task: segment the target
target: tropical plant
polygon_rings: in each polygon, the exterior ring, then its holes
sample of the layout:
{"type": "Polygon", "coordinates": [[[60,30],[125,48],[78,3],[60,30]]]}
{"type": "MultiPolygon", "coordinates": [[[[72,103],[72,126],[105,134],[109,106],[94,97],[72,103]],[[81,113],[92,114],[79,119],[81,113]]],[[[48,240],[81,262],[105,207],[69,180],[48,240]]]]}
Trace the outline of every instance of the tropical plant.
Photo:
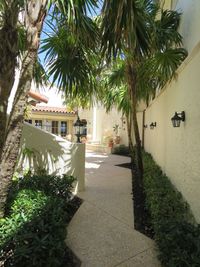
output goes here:
{"type": "Polygon", "coordinates": [[[119,57],[124,61],[124,79],[126,86],[126,92],[131,102],[131,113],[132,119],[131,123],[133,127],[136,146],[134,157],[136,171],[135,174],[134,187],[137,188],[137,208],[134,209],[135,215],[137,212],[137,221],[135,225],[137,229],[142,227],[144,204],[143,165],[141,143],[137,119],[137,104],[140,99],[145,99],[147,103],[151,95],[156,93],[156,90],[161,88],[175,76],[175,72],[178,67],[185,58],[187,54],[185,50],[180,48],[182,37],[178,32],[178,28],[180,20],[180,14],[174,11],[167,11],[160,10],[158,5],[154,1],[148,0],[141,1],[137,0],[132,0],[112,1],[105,0],[103,5],[102,34],[102,54],[106,56],[108,63],[119,57]]]}
{"type": "Polygon", "coordinates": [[[180,14],[174,11],[166,11],[160,10],[158,6],[149,0],[141,1],[135,1],[131,0],[127,1],[109,1],[105,0],[103,5],[102,34],[102,51],[109,62],[113,59],[120,57],[124,62],[124,79],[126,83],[128,95],[131,101],[132,119],[133,126],[136,144],[136,161],[138,169],[142,178],[143,168],[141,152],[141,145],[137,120],[137,104],[139,99],[148,98],[158,87],[161,88],[165,85],[165,83],[174,77],[177,68],[185,58],[186,54],[185,50],[179,47],[181,44],[182,38],[178,32],[178,27],[180,19],[180,14]],[[158,11],[161,12],[160,19],[157,19],[158,11]]]}
{"type": "MultiPolygon", "coordinates": [[[[62,48],[65,52],[60,49],[56,50],[58,47],[51,43],[52,49],[47,46],[47,57],[49,62],[47,67],[49,68],[48,74],[53,75],[53,82],[63,87],[68,92],[74,89],[76,93],[79,89],[81,84],[84,83],[85,77],[83,74],[83,65],[85,61],[81,60],[85,55],[80,47],[81,41],[85,45],[94,43],[96,33],[96,29],[94,25],[87,15],[88,10],[91,10],[96,4],[95,0],[74,1],[54,0],[46,0],[38,1],[29,0],[25,1],[11,1],[19,4],[15,7],[8,5],[11,19],[15,14],[16,22],[13,26],[14,30],[18,22],[25,30],[25,36],[23,50],[21,54],[20,64],[20,76],[11,114],[10,114],[8,122],[5,118],[6,114],[6,108],[4,107],[2,114],[6,122],[2,128],[1,137],[3,137],[3,141],[0,148],[1,153],[0,170],[0,179],[1,183],[0,192],[0,216],[3,216],[8,190],[11,184],[11,180],[15,167],[19,149],[24,117],[24,112],[27,105],[27,92],[30,90],[34,72],[40,75],[44,73],[42,68],[38,66],[37,60],[38,56],[38,50],[40,42],[40,34],[43,28],[43,23],[47,14],[49,14],[52,22],[59,33],[59,38],[63,38],[63,44],[65,44],[62,48]],[[66,68],[68,58],[64,57],[65,53],[69,55],[68,51],[73,52],[70,58],[71,67],[66,68]],[[24,20],[19,22],[19,7],[21,3],[23,10],[23,16],[24,20]],[[76,41],[72,40],[76,35],[76,41]],[[75,49],[71,49],[74,45],[75,49]],[[77,54],[79,57],[77,61],[77,54]],[[67,46],[69,45],[69,51],[67,46]]],[[[18,53],[11,53],[14,49],[6,43],[7,47],[2,47],[0,53],[8,52],[7,61],[8,67],[6,71],[14,76],[14,72],[17,67],[16,57],[18,53]],[[14,61],[9,60],[13,57],[14,61]]],[[[6,91],[6,102],[9,97],[13,82],[8,89],[4,85],[0,86],[2,88],[1,92],[6,91]]],[[[0,73],[0,80],[5,83],[8,79],[0,73]]],[[[2,21],[2,25],[8,26],[5,19],[1,15],[2,21]]],[[[6,14],[3,4],[0,6],[2,14],[6,14]]],[[[15,81],[12,78],[8,81],[15,81]]],[[[0,1],[3,3],[8,1],[0,1]]],[[[46,43],[50,42],[50,38],[46,43]]],[[[12,37],[12,30],[10,34],[12,37]]]]}

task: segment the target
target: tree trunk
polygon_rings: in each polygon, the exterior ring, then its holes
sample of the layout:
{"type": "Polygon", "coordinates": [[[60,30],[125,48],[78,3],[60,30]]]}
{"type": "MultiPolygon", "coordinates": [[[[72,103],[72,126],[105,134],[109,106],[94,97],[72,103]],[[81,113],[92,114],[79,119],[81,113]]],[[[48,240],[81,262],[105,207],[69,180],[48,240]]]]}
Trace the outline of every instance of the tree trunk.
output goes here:
{"type": "Polygon", "coordinates": [[[129,148],[132,154],[134,152],[134,148],[132,138],[132,120],[130,115],[126,115],[127,129],[129,144],[129,148]]]}
{"type": "Polygon", "coordinates": [[[136,149],[132,164],[132,185],[133,189],[134,211],[134,223],[135,229],[141,232],[145,232],[145,227],[144,223],[145,219],[145,197],[143,183],[143,166],[142,155],[141,144],[138,125],[137,120],[137,106],[136,83],[136,72],[133,66],[129,63],[127,65],[127,75],[129,91],[131,97],[132,107],[132,120],[135,138],[136,145],[136,149]]]}
{"type": "Polygon", "coordinates": [[[8,99],[10,95],[14,83],[15,77],[15,70],[17,62],[16,58],[18,54],[18,43],[17,26],[19,11],[18,1],[14,0],[13,1],[9,1],[5,4],[3,14],[3,24],[0,30],[0,41],[1,39],[0,48],[0,123],[0,157],[1,159],[1,154],[5,140],[6,135],[7,115],[8,99]]]}
{"type": "Polygon", "coordinates": [[[133,126],[135,139],[136,145],[136,164],[141,177],[142,180],[143,172],[143,168],[142,153],[141,142],[140,138],[138,125],[137,120],[137,105],[136,86],[136,73],[134,68],[128,62],[127,67],[127,71],[128,85],[131,96],[132,108],[132,112],[133,126]]]}
{"type": "Polygon", "coordinates": [[[0,165],[0,179],[1,183],[0,188],[0,217],[4,216],[5,205],[9,188],[10,188],[12,176],[13,176],[16,164],[19,151],[21,135],[22,133],[25,109],[27,104],[27,92],[30,90],[31,86],[33,71],[33,66],[37,58],[37,54],[39,45],[40,38],[40,34],[46,13],[46,8],[47,0],[32,0],[27,3],[26,7],[25,20],[25,25],[27,33],[28,48],[23,58],[20,78],[18,87],[9,121],[8,127],[8,131],[6,137],[6,142],[4,148],[0,165]]]}

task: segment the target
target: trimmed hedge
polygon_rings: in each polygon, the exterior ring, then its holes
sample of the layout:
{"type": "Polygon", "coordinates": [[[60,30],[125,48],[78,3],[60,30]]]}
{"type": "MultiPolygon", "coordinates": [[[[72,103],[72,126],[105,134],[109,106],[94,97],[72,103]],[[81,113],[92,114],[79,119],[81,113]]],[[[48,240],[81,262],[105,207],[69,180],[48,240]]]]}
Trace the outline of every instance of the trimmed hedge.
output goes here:
{"type": "Polygon", "coordinates": [[[129,147],[128,147],[124,145],[121,145],[113,147],[112,152],[112,154],[122,155],[126,156],[130,156],[130,151],[129,147]]]}
{"type": "Polygon", "coordinates": [[[155,240],[159,249],[159,258],[164,267],[200,267],[200,226],[196,224],[188,205],[184,200],[180,192],[178,192],[167,177],[162,171],[159,166],[157,166],[150,155],[151,154],[143,153],[144,167],[144,185],[146,197],[146,206],[149,212],[152,226],[155,233],[155,240]]]}
{"type": "Polygon", "coordinates": [[[0,220],[0,262],[4,266],[13,266],[18,267],[36,266],[40,267],[44,266],[53,267],[70,266],[67,262],[67,248],[64,241],[66,237],[66,227],[67,223],[71,217],[71,211],[72,207],[70,203],[72,185],[74,178],[70,176],[63,176],[63,177],[41,174],[40,176],[34,175],[35,176],[28,175],[21,180],[22,181],[15,182],[9,195],[7,211],[7,216],[3,219],[0,220]]]}

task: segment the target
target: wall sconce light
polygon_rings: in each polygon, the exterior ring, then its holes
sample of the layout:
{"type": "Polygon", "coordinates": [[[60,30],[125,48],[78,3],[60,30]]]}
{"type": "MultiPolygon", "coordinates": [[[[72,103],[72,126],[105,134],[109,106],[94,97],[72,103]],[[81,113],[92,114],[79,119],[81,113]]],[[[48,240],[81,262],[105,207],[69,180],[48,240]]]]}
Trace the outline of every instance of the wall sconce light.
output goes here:
{"type": "Polygon", "coordinates": [[[148,125],[147,124],[142,126],[145,128],[148,128],[148,125]]]}
{"type": "Polygon", "coordinates": [[[185,112],[183,111],[179,113],[177,112],[175,112],[175,114],[171,119],[173,127],[180,127],[180,125],[181,121],[185,121],[185,112]]]}
{"type": "Polygon", "coordinates": [[[156,122],[153,123],[153,121],[150,125],[150,129],[154,129],[155,126],[156,128],[156,122]]]}

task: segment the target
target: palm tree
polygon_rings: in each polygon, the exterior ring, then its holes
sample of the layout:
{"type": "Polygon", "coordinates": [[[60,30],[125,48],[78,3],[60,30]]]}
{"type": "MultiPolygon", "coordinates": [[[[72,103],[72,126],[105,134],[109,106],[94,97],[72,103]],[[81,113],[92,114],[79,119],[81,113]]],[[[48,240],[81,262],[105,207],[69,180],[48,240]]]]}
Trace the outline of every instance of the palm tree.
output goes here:
{"type": "MultiPolygon", "coordinates": [[[[148,0],[143,1],[135,0],[121,1],[105,0],[102,13],[103,18],[102,23],[102,51],[109,63],[113,59],[120,56],[124,61],[125,66],[124,77],[127,87],[127,91],[131,101],[132,121],[136,144],[136,159],[137,175],[135,175],[135,185],[137,185],[137,194],[140,201],[138,211],[144,209],[143,172],[143,167],[140,138],[139,133],[137,119],[137,104],[140,99],[144,99],[148,102],[150,96],[165,85],[167,81],[171,80],[175,76],[176,70],[181,63],[185,58],[187,54],[185,50],[180,47],[182,38],[178,32],[178,28],[180,20],[180,14],[174,11],[166,11],[160,10],[158,6],[152,1],[148,0]],[[158,20],[158,11],[160,17],[158,20]]],[[[142,212],[136,226],[142,225],[142,212]]]]}
{"type": "MultiPolygon", "coordinates": [[[[0,179],[1,183],[0,192],[0,218],[4,213],[4,208],[9,188],[10,188],[12,175],[13,175],[18,155],[25,111],[27,103],[27,93],[30,89],[38,54],[38,50],[40,42],[40,34],[43,27],[43,24],[46,14],[49,13],[56,24],[64,25],[64,24],[69,26],[71,32],[79,37],[79,41],[85,37],[88,43],[92,43],[95,35],[95,29],[91,23],[87,16],[87,11],[94,7],[96,4],[96,0],[86,0],[78,2],[76,1],[52,0],[46,0],[38,1],[28,0],[25,1],[24,14],[24,27],[26,34],[26,48],[22,55],[20,75],[19,83],[15,97],[12,111],[6,128],[4,129],[6,137],[4,141],[4,145],[0,163],[0,179]],[[93,39],[89,39],[93,30],[93,39]]],[[[79,89],[81,84],[80,79],[84,78],[82,74],[78,73],[77,69],[78,63],[76,62],[74,69],[68,69],[73,72],[68,76],[65,66],[61,67],[59,71],[64,71],[64,75],[62,73],[59,79],[63,80],[62,85],[71,88],[69,89],[75,88],[75,91],[79,89]]],[[[52,61],[50,64],[50,72],[55,78],[58,73],[54,67],[54,70],[52,61]]],[[[65,52],[63,52],[60,59],[61,59],[65,52]]],[[[83,61],[79,63],[83,65],[83,61]]],[[[77,58],[74,55],[74,60],[77,58]]]]}
{"type": "Polygon", "coordinates": [[[180,64],[184,59],[186,54],[184,49],[179,48],[182,40],[181,36],[177,31],[181,15],[174,11],[160,11],[158,7],[151,0],[141,1],[134,0],[122,1],[109,1],[105,0],[104,3],[102,13],[103,18],[102,23],[102,51],[109,61],[113,58],[120,56],[124,59],[125,65],[125,78],[132,104],[132,119],[136,144],[136,160],[139,172],[142,178],[143,168],[141,152],[141,145],[137,120],[137,101],[145,95],[147,98],[150,93],[155,92],[156,87],[163,87],[164,84],[175,75],[175,71],[180,64]],[[160,19],[156,19],[159,10],[161,13],[160,19]]]}
{"type": "Polygon", "coordinates": [[[107,112],[110,112],[113,107],[116,107],[118,111],[122,112],[126,119],[127,128],[129,144],[129,147],[133,154],[134,149],[132,137],[132,114],[131,103],[125,78],[125,67],[124,60],[117,58],[116,62],[114,62],[112,67],[110,68],[104,69],[101,75],[101,83],[100,81],[102,91],[99,98],[102,103],[106,109],[107,112]]]}

